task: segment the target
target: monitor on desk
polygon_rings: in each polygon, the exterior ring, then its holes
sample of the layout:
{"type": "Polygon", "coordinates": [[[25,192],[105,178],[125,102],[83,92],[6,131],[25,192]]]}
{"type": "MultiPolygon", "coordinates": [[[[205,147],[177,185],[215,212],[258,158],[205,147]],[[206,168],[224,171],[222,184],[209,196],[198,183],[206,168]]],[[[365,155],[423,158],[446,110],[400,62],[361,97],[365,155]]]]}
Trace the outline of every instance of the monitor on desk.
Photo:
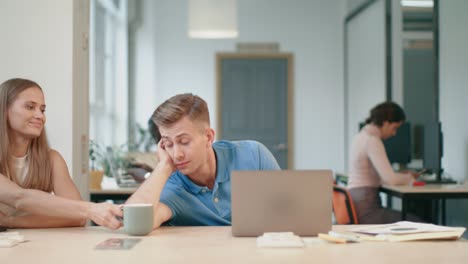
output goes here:
{"type": "Polygon", "coordinates": [[[388,139],[384,140],[384,144],[386,151],[388,157],[391,163],[407,164],[411,162],[411,127],[410,123],[406,122],[401,125],[398,129],[396,135],[388,139]]]}
{"type": "Polygon", "coordinates": [[[442,172],[441,159],[443,155],[443,136],[440,122],[432,122],[424,124],[423,136],[424,140],[423,161],[423,167],[433,173],[437,175],[436,182],[441,182],[442,180],[441,176],[442,172]]]}

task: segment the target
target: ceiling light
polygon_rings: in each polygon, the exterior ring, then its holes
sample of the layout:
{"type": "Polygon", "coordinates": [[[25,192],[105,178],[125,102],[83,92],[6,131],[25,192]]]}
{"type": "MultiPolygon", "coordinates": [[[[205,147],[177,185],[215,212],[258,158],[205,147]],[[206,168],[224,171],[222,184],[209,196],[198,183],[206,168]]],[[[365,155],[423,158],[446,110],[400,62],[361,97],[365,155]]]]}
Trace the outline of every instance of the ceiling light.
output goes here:
{"type": "Polygon", "coordinates": [[[237,21],[237,5],[236,0],[189,0],[189,37],[194,38],[235,38],[238,36],[237,21]]]}
{"type": "Polygon", "coordinates": [[[401,0],[401,5],[405,7],[433,7],[434,4],[432,0],[401,0]]]}

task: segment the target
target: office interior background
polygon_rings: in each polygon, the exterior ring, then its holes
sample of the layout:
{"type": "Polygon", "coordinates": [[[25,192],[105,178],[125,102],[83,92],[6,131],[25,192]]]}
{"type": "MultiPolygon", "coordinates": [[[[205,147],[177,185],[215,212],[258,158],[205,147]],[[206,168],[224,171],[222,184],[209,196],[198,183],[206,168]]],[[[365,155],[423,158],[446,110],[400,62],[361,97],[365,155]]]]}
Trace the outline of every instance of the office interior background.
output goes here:
{"type": "MultiPolygon", "coordinates": [[[[99,136],[113,144],[126,140],[133,133],[128,124],[146,125],[149,116],[157,105],[174,94],[190,91],[207,100],[211,112],[212,126],[217,128],[216,65],[216,52],[236,52],[236,43],[278,43],[280,52],[293,54],[292,128],[290,129],[294,144],[289,146],[293,160],[290,169],[330,169],[340,172],[346,172],[347,143],[352,129],[357,133],[358,125],[355,121],[362,121],[367,115],[370,106],[385,100],[384,87],[376,87],[374,91],[366,91],[374,97],[369,99],[368,93],[355,92],[351,97],[346,89],[346,42],[350,40],[345,19],[367,0],[290,0],[238,0],[238,37],[234,39],[208,40],[190,39],[187,35],[188,5],[186,0],[137,0],[133,1],[77,0],[0,0],[0,59],[0,81],[15,77],[31,78],[43,86],[47,105],[47,131],[50,144],[63,155],[83,197],[88,197],[88,142],[90,135],[99,136]],[[115,53],[112,62],[116,74],[110,86],[116,91],[96,95],[96,80],[94,59],[100,54],[92,54],[98,37],[114,39],[113,45],[107,49],[115,53]],[[111,12],[101,21],[95,20],[98,12],[111,12]],[[108,121],[99,121],[98,113],[109,116],[108,121]],[[350,112],[348,106],[359,106],[350,112]],[[97,31],[99,23],[105,31],[97,31]]],[[[468,77],[468,34],[464,27],[468,22],[468,2],[463,0],[438,1],[438,110],[444,138],[442,164],[445,172],[460,181],[468,178],[468,122],[465,114],[468,77]]],[[[403,69],[405,45],[403,27],[403,11],[399,1],[390,1],[392,16],[391,42],[392,46],[392,99],[408,109],[414,105],[405,105],[403,69]]],[[[449,201],[447,205],[448,213],[448,225],[466,225],[468,218],[466,201],[449,201]]],[[[366,50],[369,42],[363,35],[361,46],[366,50]]],[[[424,99],[412,102],[427,107],[424,99]]],[[[369,79],[375,78],[375,74],[369,74],[369,79]]],[[[358,57],[366,54],[352,53],[358,57]]],[[[102,56],[113,56],[107,52],[102,56]]]]}

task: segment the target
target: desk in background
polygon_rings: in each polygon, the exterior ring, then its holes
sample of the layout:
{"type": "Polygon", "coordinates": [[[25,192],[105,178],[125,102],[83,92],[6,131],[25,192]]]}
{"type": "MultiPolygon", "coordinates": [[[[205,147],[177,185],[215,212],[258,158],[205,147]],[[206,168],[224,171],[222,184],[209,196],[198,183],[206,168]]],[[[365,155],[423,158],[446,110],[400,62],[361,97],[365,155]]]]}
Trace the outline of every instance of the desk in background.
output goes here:
{"type": "Polygon", "coordinates": [[[108,200],[120,201],[124,201],[126,200],[136,191],[137,187],[131,187],[127,188],[119,187],[113,187],[115,188],[94,189],[90,189],[90,201],[95,202],[102,202],[108,200]]]}
{"type": "MultiPolygon", "coordinates": [[[[446,225],[446,199],[464,199],[468,198],[468,185],[448,184],[427,184],[424,186],[415,187],[411,186],[391,186],[385,185],[380,188],[381,191],[387,194],[387,206],[391,206],[391,195],[400,198],[402,202],[402,209],[401,207],[403,221],[405,220],[409,201],[419,199],[428,200],[432,200],[440,204],[440,210],[435,210],[440,212],[440,221],[442,225],[446,225]]],[[[437,214],[433,222],[438,222],[439,215],[437,214]]]]}
{"type": "MultiPolygon", "coordinates": [[[[455,241],[394,242],[370,242],[343,244],[330,244],[316,240],[310,243],[304,248],[285,248],[273,249],[256,247],[256,238],[236,238],[231,236],[231,227],[163,227],[154,231],[144,238],[131,250],[94,250],[97,244],[109,238],[129,237],[120,231],[113,231],[100,227],[87,227],[85,228],[38,229],[27,229],[17,230],[29,241],[10,248],[0,249],[0,263],[69,264],[98,263],[118,264],[123,263],[153,264],[158,263],[264,263],[319,263],[323,264],[332,263],[342,264],[365,263],[409,263],[413,264],[450,263],[465,263],[468,259],[468,242],[463,240],[455,241]]],[[[334,231],[342,231],[354,226],[333,226],[334,231]]]]}

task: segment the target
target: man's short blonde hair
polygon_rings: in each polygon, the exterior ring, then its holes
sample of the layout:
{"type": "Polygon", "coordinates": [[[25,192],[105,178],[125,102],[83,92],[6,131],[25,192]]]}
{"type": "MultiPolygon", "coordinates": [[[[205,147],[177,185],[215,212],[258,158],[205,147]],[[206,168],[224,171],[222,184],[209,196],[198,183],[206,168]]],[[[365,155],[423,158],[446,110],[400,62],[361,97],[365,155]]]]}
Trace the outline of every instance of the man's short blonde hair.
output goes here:
{"type": "Polygon", "coordinates": [[[157,127],[162,127],[169,126],[177,122],[186,116],[192,121],[204,123],[209,126],[210,124],[209,112],[207,104],[202,98],[198,96],[191,93],[185,93],[176,95],[170,98],[157,107],[157,109],[153,112],[152,119],[157,127]]]}

